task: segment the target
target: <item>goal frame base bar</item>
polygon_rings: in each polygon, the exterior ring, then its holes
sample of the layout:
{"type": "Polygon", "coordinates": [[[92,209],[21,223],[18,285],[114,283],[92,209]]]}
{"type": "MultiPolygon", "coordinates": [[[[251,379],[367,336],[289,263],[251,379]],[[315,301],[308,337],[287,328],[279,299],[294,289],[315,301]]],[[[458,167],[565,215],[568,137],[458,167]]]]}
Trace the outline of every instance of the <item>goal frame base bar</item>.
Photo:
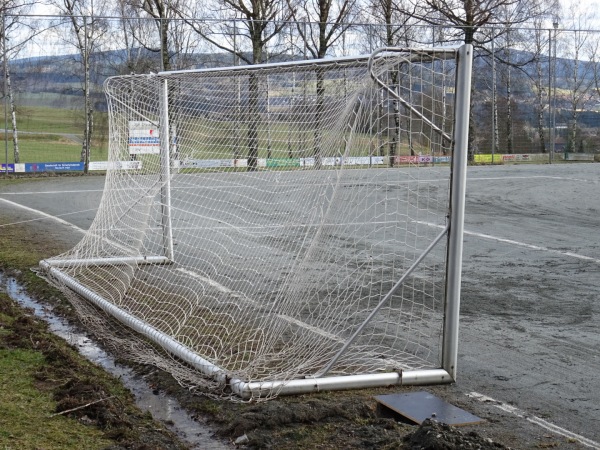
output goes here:
{"type": "Polygon", "coordinates": [[[234,379],[229,382],[232,390],[235,394],[244,399],[265,397],[275,393],[279,395],[298,395],[324,391],[377,388],[401,385],[418,385],[449,384],[454,382],[449,373],[443,369],[422,369],[420,370],[405,370],[397,372],[391,372],[372,374],[350,375],[334,376],[317,378],[295,379],[286,381],[254,382],[249,383],[234,379]]]}
{"type": "MultiPolygon", "coordinates": [[[[84,286],[75,279],[61,271],[56,265],[60,265],[59,261],[49,262],[45,260],[40,262],[40,267],[49,277],[57,280],[127,326],[158,345],[166,351],[222,385],[224,389],[230,388],[232,393],[246,400],[274,395],[294,395],[325,391],[372,388],[400,385],[450,384],[455,381],[446,370],[438,368],[379,373],[373,374],[349,375],[298,379],[255,382],[246,382],[242,380],[228,377],[227,372],[223,369],[203,358],[188,348],[167,335],[114,305],[92,290],[84,286]]],[[[121,260],[137,258],[118,258],[121,260]]],[[[137,260],[144,261],[143,257],[137,260]]]]}
{"type": "Polygon", "coordinates": [[[147,264],[158,265],[171,264],[174,262],[165,256],[140,256],[138,257],[125,257],[103,258],[74,259],[54,260],[44,260],[40,262],[40,266],[44,267],[48,266],[55,267],[61,267],[65,268],[88,264],[87,265],[105,266],[114,265],[141,264],[147,264]]]}

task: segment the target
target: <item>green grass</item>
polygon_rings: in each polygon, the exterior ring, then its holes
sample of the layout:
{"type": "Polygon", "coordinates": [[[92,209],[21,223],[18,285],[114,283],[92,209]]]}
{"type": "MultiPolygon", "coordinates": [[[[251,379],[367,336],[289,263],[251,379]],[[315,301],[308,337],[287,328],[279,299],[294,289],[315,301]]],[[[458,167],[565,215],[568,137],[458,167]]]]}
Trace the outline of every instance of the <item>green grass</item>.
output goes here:
{"type": "Polygon", "coordinates": [[[44,366],[45,358],[41,352],[25,349],[2,349],[0,353],[0,403],[2,410],[0,417],[0,449],[45,449],[84,448],[88,449],[103,448],[112,443],[104,438],[102,431],[85,425],[63,415],[51,417],[57,406],[50,392],[38,389],[35,376],[44,366]]]}
{"type": "MultiPolygon", "coordinates": [[[[17,109],[17,117],[19,144],[19,161],[23,163],[50,162],[76,162],[80,160],[81,150],[81,143],[84,125],[84,118],[82,110],[41,107],[22,107],[17,109]]],[[[7,143],[8,145],[8,163],[14,163],[14,150],[11,131],[5,138],[4,133],[0,133],[0,162],[6,162],[7,143]]],[[[90,160],[95,161],[107,160],[108,150],[107,139],[93,139],[90,160]]],[[[106,123],[108,114],[96,112],[94,118],[96,129],[96,136],[107,136],[106,123]]],[[[4,115],[4,108],[0,107],[0,114],[4,115]]],[[[7,128],[11,130],[10,117],[7,128]]]]}
{"type": "MultiPolygon", "coordinates": [[[[21,163],[56,162],[76,162],[80,160],[82,145],[79,143],[60,135],[42,134],[27,134],[23,133],[19,135],[19,160],[21,163]]],[[[106,143],[100,146],[96,145],[92,145],[90,159],[93,161],[103,161],[108,159],[108,148],[106,143]]],[[[14,158],[12,136],[8,135],[8,162],[13,164],[14,158]]],[[[6,150],[4,134],[0,133],[0,142],[2,142],[3,151],[0,151],[0,161],[4,162],[6,150]]]]}
{"type": "MultiPolygon", "coordinates": [[[[107,448],[179,448],[174,437],[166,432],[146,414],[134,407],[132,395],[119,382],[96,365],[88,362],[67,342],[51,333],[43,322],[32,317],[31,313],[23,310],[4,293],[0,292],[0,450],[11,449],[77,450],[107,448]],[[57,415],[57,411],[64,411],[75,408],[73,412],[57,415]]],[[[41,260],[65,251],[72,245],[72,238],[59,234],[53,234],[46,224],[37,221],[21,223],[19,214],[6,211],[0,218],[0,269],[13,275],[32,297],[49,302],[56,314],[72,315],[72,308],[60,292],[30,270],[41,260]],[[40,240],[42,234],[49,238],[40,240]]],[[[0,186],[37,182],[37,179],[8,178],[0,181],[0,186]]]]}
{"type": "MultiPolygon", "coordinates": [[[[182,156],[194,159],[231,159],[236,149],[240,158],[248,157],[248,128],[246,124],[237,128],[234,122],[210,122],[210,130],[199,118],[196,122],[190,120],[188,127],[179,137],[179,151],[182,156]]],[[[270,157],[276,159],[312,157],[314,153],[315,141],[315,131],[303,127],[293,126],[284,122],[274,122],[268,127],[263,121],[257,124],[258,158],[264,158],[270,157]]],[[[350,137],[350,133],[321,131],[320,146],[324,151],[323,156],[338,156],[347,152],[348,156],[366,156],[378,154],[378,145],[382,145],[386,155],[388,151],[388,142],[378,142],[377,135],[360,132],[353,133],[349,151],[346,150],[346,140],[350,137]]],[[[404,138],[398,145],[396,155],[410,155],[410,149],[404,138]]],[[[424,146],[415,139],[414,148],[415,153],[430,154],[430,149],[424,146]]]]}
{"type": "MultiPolygon", "coordinates": [[[[19,129],[19,162],[78,162],[81,157],[81,139],[83,128],[83,111],[74,109],[66,109],[36,106],[19,108],[17,118],[19,129]]],[[[181,157],[195,159],[229,159],[234,157],[235,149],[239,158],[247,157],[248,125],[240,126],[234,122],[210,122],[210,130],[203,119],[190,120],[178,138],[181,157]]],[[[276,159],[310,157],[314,154],[315,138],[314,132],[305,128],[276,121],[268,125],[263,120],[258,125],[258,157],[276,159]]],[[[97,138],[93,140],[90,161],[104,161],[108,159],[107,113],[95,113],[94,118],[97,138]]],[[[376,135],[358,132],[353,135],[349,156],[366,156],[379,153],[378,145],[384,145],[387,154],[387,144],[378,142],[376,135]]],[[[337,156],[346,152],[344,140],[348,138],[348,133],[323,131],[321,137],[321,146],[326,152],[326,156],[337,156]]],[[[0,134],[0,144],[5,148],[0,150],[0,162],[6,162],[6,144],[8,144],[8,163],[14,162],[14,152],[11,133],[8,133],[6,142],[4,134],[0,134]]],[[[404,139],[398,146],[397,155],[408,155],[410,151],[404,139]]],[[[415,151],[428,154],[429,150],[415,142],[415,151]]]]}
{"type": "MultiPolygon", "coordinates": [[[[76,110],[46,107],[23,107],[17,109],[17,123],[19,131],[26,132],[34,132],[41,133],[45,132],[73,134],[81,134],[83,129],[84,119],[84,115],[82,110],[76,110]]],[[[0,114],[4,115],[4,108],[0,107],[0,114]]],[[[9,128],[11,128],[10,117],[9,113],[9,128]]]]}

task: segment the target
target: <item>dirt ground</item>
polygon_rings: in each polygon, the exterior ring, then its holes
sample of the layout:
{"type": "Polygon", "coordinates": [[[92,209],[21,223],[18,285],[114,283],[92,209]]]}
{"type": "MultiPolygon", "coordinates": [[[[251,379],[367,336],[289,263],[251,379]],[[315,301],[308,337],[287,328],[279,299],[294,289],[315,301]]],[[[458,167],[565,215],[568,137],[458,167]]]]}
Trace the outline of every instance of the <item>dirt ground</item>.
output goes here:
{"type": "MultiPolygon", "coordinates": [[[[34,375],[36,388],[41,392],[49,392],[56,403],[55,415],[65,415],[88,427],[95,427],[103,432],[105,438],[115,443],[110,449],[157,449],[174,450],[187,448],[164,425],[156,422],[148,415],[143,413],[136,407],[132,395],[121,387],[117,381],[80,356],[76,349],[48,331],[47,324],[32,315],[30,311],[20,308],[6,295],[0,292],[0,349],[5,350],[19,349],[40,352],[44,358],[44,364],[34,375]]],[[[22,408],[28,407],[24,398],[22,408]]],[[[13,275],[20,276],[20,272],[12,272],[13,275]]]]}
{"type": "MultiPolygon", "coordinates": [[[[152,367],[139,365],[134,368],[153,386],[157,395],[166,394],[176,397],[194,418],[212,426],[217,437],[232,447],[264,449],[464,449],[495,449],[507,447],[481,435],[474,429],[462,430],[426,420],[420,427],[405,422],[378,407],[372,395],[389,392],[385,389],[339,393],[326,393],[277,399],[252,405],[208,398],[199,393],[194,394],[184,389],[169,375],[152,367]]],[[[0,303],[0,313],[16,318],[9,328],[10,333],[1,335],[0,348],[36,349],[45,355],[46,365],[35,375],[40,389],[51,391],[57,403],[56,413],[65,413],[82,423],[101,429],[115,444],[109,449],[180,449],[189,447],[176,436],[152,421],[133,406],[131,396],[111,394],[113,379],[98,376],[98,368],[82,362],[76,350],[48,332],[46,324],[4,297],[0,303]]],[[[38,298],[42,302],[47,301],[55,307],[61,302],[60,295],[53,295],[48,298],[38,298]]],[[[16,277],[27,283],[17,272],[12,272],[16,277]]],[[[71,315],[66,307],[62,314],[71,315]]]]}
{"type": "MultiPolygon", "coordinates": [[[[492,449],[512,448],[501,442],[509,442],[513,448],[534,448],[508,431],[510,424],[489,413],[481,417],[487,419],[487,424],[462,427],[451,427],[428,420],[418,426],[383,408],[374,399],[375,395],[419,390],[415,387],[401,387],[339,392],[326,392],[308,395],[278,398],[268,402],[250,403],[238,403],[225,400],[216,400],[184,388],[168,374],[151,366],[136,365],[130,362],[137,374],[147,380],[157,396],[171,396],[176,398],[195,420],[208,425],[214,430],[215,439],[223,444],[218,447],[261,449],[492,449]]],[[[72,409],[69,415],[86,424],[104,430],[109,438],[116,442],[110,449],[151,449],[210,448],[205,446],[194,446],[180,440],[178,436],[153,423],[133,406],[131,396],[124,398],[115,397],[105,400],[111,384],[118,381],[97,377],[98,368],[81,363],[75,350],[48,332],[45,324],[11,302],[3,301],[0,305],[2,313],[9,313],[17,318],[9,335],[3,336],[0,346],[12,348],[29,348],[33,345],[44,353],[48,364],[37,376],[42,389],[51,389],[57,402],[57,413],[72,409]],[[68,380],[55,386],[55,379],[68,380]]],[[[73,323],[77,324],[78,319],[61,294],[51,288],[32,281],[30,274],[5,268],[8,274],[16,278],[42,303],[46,303],[73,323]]],[[[551,439],[540,442],[535,448],[560,448],[560,444],[551,439]]],[[[425,389],[443,397],[445,386],[425,389]]],[[[461,406],[470,409],[475,405],[465,401],[461,406]]],[[[569,444],[566,448],[577,448],[569,444]]]]}

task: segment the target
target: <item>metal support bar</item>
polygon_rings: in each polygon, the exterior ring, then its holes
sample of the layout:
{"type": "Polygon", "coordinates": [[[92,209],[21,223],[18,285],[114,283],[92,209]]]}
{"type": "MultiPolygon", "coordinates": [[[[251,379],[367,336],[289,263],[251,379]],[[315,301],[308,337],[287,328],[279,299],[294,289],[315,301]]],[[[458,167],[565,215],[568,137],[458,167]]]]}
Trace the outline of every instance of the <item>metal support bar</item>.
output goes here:
{"type": "Polygon", "coordinates": [[[473,47],[469,44],[465,44],[459,49],[456,85],[456,93],[461,94],[456,99],[454,138],[454,147],[452,157],[450,203],[450,217],[448,239],[446,270],[446,282],[445,309],[443,331],[442,358],[442,366],[455,380],[458,349],[458,339],[463,242],[468,149],[468,140],[473,47]]]}
{"type": "Polygon", "coordinates": [[[237,379],[232,379],[229,383],[233,393],[245,399],[264,397],[270,395],[297,395],[323,391],[354,389],[363,389],[401,385],[422,385],[452,383],[452,379],[447,372],[441,369],[425,369],[420,370],[372,374],[339,376],[320,378],[299,379],[284,381],[254,382],[247,383],[237,379]]]}
{"type": "Polygon", "coordinates": [[[171,164],[170,145],[169,114],[169,101],[168,80],[163,79],[160,94],[160,156],[161,198],[163,238],[163,244],[165,256],[172,261],[174,257],[171,210],[171,191],[170,180],[171,176],[170,169],[171,164]]]}
{"type": "Polygon", "coordinates": [[[74,259],[63,259],[45,260],[41,262],[53,267],[59,267],[63,268],[68,267],[73,267],[81,265],[107,266],[112,265],[143,264],[170,264],[172,261],[166,257],[162,256],[140,256],[136,257],[124,257],[102,258],[74,259]]]}
{"type": "Polygon", "coordinates": [[[155,328],[145,322],[126,312],[108,301],[101,296],[90,289],[84,286],[75,279],[55,268],[50,266],[46,261],[41,261],[40,266],[48,275],[64,284],[78,294],[90,301],[95,305],[118,320],[125,325],[156,343],[170,353],[178,357],[203,373],[221,383],[226,383],[226,377],[224,371],[219,367],[199,356],[187,347],[155,328]]]}
{"type": "Polygon", "coordinates": [[[422,261],[446,234],[448,230],[448,226],[446,226],[442,232],[438,234],[431,244],[427,247],[390,290],[355,331],[351,337],[345,342],[343,346],[327,365],[324,369],[317,373],[314,377],[317,378],[321,377],[328,373],[333,366],[346,351],[360,334],[366,326],[402,285],[406,278],[411,275],[413,271],[417,268],[422,261]]]}
{"type": "Polygon", "coordinates": [[[329,390],[355,389],[396,385],[422,385],[436,383],[449,383],[453,380],[446,371],[440,369],[407,371],[360,375],[342,376],[293,380],[279,380],[264,382],[247,382],[237,379],[228,380],[225,371],[220,367],[199,356],[189,348],[160,331],[114,305],[90,289],[85,287],[75,279],[53,267],[45,261],[41,261],[40,266],[49,276],[64,284],[78,294],[82,296],[107,313],[111,315],[125,325],[156,343],[167,351],[222,385],[229,385],[235,394],[246,399],[274,394],[283,395],[292,395],[329,390]]]}
{"type": "MultiPolygon", "coordinates": [[[[233,71],[250,72],[259,71],[267,69],[284,68],[306,69],[312,70],[313,66],[337,64],[343,67],[364,67],[364,63],[373,55],[343,56],[345,57],[314,59],[307,60],[306,48],[303,61],[290,61],[264,64],[258,64],[201,69],[192,69],[168,71],[162,71],[157,74],[163,77],[185,74],[220,72],[229,72],[233,71]]],[[[427,47],[410,49],[413,54],[424,55],[448,55],[448,59],[452,57],[456,54],[456,48],[442,47],[435,48],[427,47]]],[[[390,49],[386,48],[377,50],[373,54],[381,53],[384,50],[396,51],[398,49],[390,49]]]]}
{"type": "MultiPolygon", "coordinates": [[[[381,53],[391,51],[401,53],[405,52],[409,55],[416,54],[431,54],[431,50],[427,51],[427,53],[413,49],[391,48],[382,48],[374,51],[369,60],[368,65],[368,69],[372,79],[386,91],[390,95],[398,101],[413,114],[420,118],[425,123],[441,136],[451,142],[452,142],[452,138],[415,108],[407,101],[399,95],[399,93],[392,89],[384,82],[378,78],[373,69],[373,63],[377,55],[381,53]]],[[[455,50],[452,50],[452,55],[455,55],[455,50]]],[[[407,57],[406,62],[412,62],[407,57]]]]}

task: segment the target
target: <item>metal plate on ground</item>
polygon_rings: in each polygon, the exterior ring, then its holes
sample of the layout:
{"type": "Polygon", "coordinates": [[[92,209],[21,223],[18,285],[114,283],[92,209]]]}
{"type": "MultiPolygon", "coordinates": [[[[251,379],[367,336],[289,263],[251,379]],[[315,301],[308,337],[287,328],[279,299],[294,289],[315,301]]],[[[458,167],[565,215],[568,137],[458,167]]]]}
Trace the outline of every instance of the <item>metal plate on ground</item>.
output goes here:
{"type": "Polygon", "coordinates": [[[484,420],[444,401],[430,393],[422,391],[403,394],[394,394],[375,396],[375,400],[382,405],[396,412],[404,417],[418,424],[429,418],[448,425],[453,425],[457,426],[475,424],[484,422],[484,420]]]}

